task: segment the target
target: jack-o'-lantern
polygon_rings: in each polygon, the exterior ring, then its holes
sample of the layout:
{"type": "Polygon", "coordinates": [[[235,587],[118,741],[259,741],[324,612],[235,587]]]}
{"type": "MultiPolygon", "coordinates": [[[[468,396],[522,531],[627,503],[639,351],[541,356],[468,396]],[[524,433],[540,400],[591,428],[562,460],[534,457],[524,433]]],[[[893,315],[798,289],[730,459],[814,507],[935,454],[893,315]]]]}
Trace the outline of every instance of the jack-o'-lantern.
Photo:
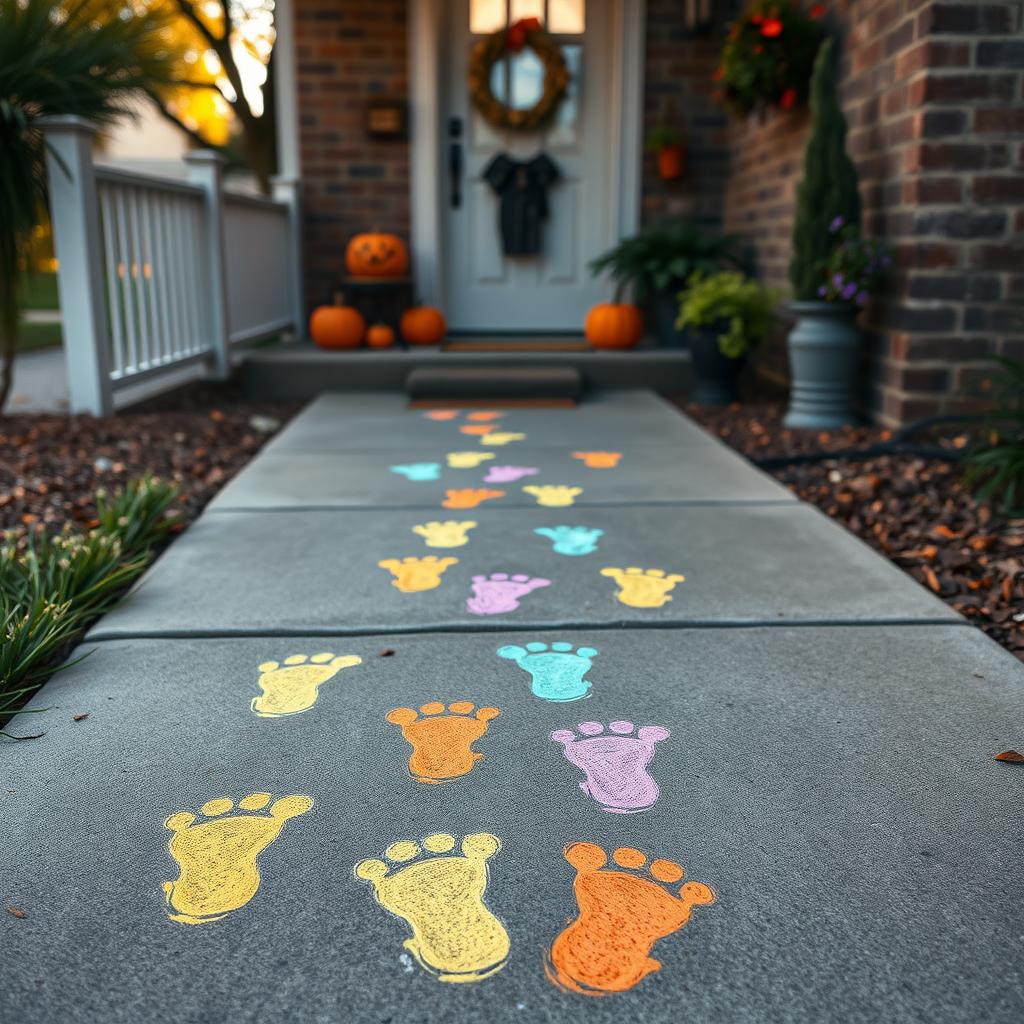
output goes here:
{"type": "Polygon", "coordinates": [[[405,244],[397,235],[379,232],[369,232],[355,235],[350,241],[346,249],[345,262],[348,273],[356,277],[392,278],[404,276],[408,269],[408,254],[405,244]]]}

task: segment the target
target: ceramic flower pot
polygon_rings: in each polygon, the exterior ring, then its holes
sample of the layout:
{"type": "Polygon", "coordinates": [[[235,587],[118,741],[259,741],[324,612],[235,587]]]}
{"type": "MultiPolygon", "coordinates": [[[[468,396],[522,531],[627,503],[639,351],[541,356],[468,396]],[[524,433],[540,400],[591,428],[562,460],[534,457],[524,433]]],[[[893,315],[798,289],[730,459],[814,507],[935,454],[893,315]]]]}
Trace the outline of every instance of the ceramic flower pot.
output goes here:
{"type": "Polygon", "coordinates": [[[856,324],[857,309],[852,305],[814,301],[792,302],[789,307],[798,319],[788,338],[788,346],[792,381],[789,407],[784,422],[787,427],[829,429],[852,423],[856,418],[853,402],[862,334],[856,324]]]}
{"type": "Polygon", "coordinates": [[[687,346],[688,329],[684,328],[677,328],[676,324],[679,314],[679,295],[680,285],[674,285],[663,291],[653,295],[650,301],[650,312],[654,335],[659,347],[682,348],[687,346]]]}
{"type": "Polygon", "coordinates": [[[736,358],[728,358],[721,353],[717,337],[728,327],[723,324],[689,331],[689,343],[694,384],[690,396],[691,401],[701,404],[714,405],[728,405],[738,400],[737,387],[738,378],[746,362],[746,355],[736,358]]]}

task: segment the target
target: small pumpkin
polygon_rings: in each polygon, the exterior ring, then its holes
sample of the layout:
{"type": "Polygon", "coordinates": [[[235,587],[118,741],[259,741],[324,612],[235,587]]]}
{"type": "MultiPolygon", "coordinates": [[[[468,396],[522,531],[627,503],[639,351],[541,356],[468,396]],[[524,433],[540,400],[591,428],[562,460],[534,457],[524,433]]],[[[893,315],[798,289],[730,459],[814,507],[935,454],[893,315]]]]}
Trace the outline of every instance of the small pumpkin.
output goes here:
{"type": "Polygon", "coordinates": [[[366,327],[363,317],[357,310],[351,307],[337,305],[318,307],[311,315],[309,329],[311,338],[318,346],[330,349],[349,349],[358,347],[363,339],[366,327]]]}
{"type": "Polygon", "coordinates": [[[644,325],[642,314],[636,306],[623,303],[602,303],[593,307],[587,315],[584,330],[585,336],[594,348],[606,349],[630,348],[635,346],[643,335],[644,325]]]}
{"type": "Polygon", "coordinates": [[[355,235],[348,244],[345,256],[345,264],[349,274],[359,277],[391,278],[405,276],[409,265],[407,249],[403,241],[395,234],[379,232],[368,232],[355,235]]]}
{"type": "Polygon", "coordinates": [[[388,348],[394,344],[395,340],[395,333],[391,327],[385,324],[377,323],[368,328],[366,334],[366,342],[368,347],[377,349],[388,348]]]}
{"type": "Polygon", "coordinates": [[[424,306],[409,309],[401,316],[400,329],[403,339],[409,343],[426,345],[441,343],[446,333],[446,322],[442,313],[434,307],[424,306]]]}

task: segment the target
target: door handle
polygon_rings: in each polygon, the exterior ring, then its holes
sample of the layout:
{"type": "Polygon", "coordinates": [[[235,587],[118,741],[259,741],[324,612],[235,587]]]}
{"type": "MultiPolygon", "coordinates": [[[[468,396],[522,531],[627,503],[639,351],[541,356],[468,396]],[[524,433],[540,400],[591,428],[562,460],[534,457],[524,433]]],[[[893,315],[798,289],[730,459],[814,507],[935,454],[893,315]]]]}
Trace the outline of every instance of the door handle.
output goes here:
{"type": "Polygon", "coordinates": [[[462,129],[462,118],[454,117],[449,120],[448,131],[450,140],[448,157],[450,194],[449,199],[451,208],[456,209],[460,208],[462,204],[462,187],[463,153],[461,141],[462,129]]]}

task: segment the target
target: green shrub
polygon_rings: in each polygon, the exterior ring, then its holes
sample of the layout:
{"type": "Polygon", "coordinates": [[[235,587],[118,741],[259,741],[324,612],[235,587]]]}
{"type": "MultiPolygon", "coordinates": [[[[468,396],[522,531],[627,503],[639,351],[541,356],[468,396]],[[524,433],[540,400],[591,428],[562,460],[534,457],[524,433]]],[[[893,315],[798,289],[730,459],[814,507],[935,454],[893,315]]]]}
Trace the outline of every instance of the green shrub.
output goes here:
{"type": "Polygon", "coordinates": [[[723,320],[729,324],[727,330],[718,335],[718,344],[722,355],[728,358],[738,358],[758,345],[771,331],[775,318],[775,311],[779,298],[778,292],[765,288],[737,272],[721,272],[705,278],[699,272],[689,281],[687,289],[679,293],[680,312],[676,325],[678,329],[690,325],[701,327],[713,326],[723,320]]]}
{"type": "Polygon", "coordinates": [[[179,523],[167,512],[177,495],[177,488],[150,477],[132,482],[112,496],[97,495],[99,526],[85,535],[76,534],[67,526],[59,533],[8,534],[0,548],[0,626],[3,632],[0,648],[0,719],[13,712],[17,704],[46,680],[56,661],[94,618],[108,610],[126,588],[146,567],[152,547],[179,523]]]}
{"type": "Polygon", "coordinates": [[[977,446],[967,457],[964,484],[973,491],[977,501],[991,503],[1005,515],[1024,516],[1024,361],[996,357],[992,360],[1004,371],[992,380],[993,403],[988,418],[985,442],[977,446]]]}

